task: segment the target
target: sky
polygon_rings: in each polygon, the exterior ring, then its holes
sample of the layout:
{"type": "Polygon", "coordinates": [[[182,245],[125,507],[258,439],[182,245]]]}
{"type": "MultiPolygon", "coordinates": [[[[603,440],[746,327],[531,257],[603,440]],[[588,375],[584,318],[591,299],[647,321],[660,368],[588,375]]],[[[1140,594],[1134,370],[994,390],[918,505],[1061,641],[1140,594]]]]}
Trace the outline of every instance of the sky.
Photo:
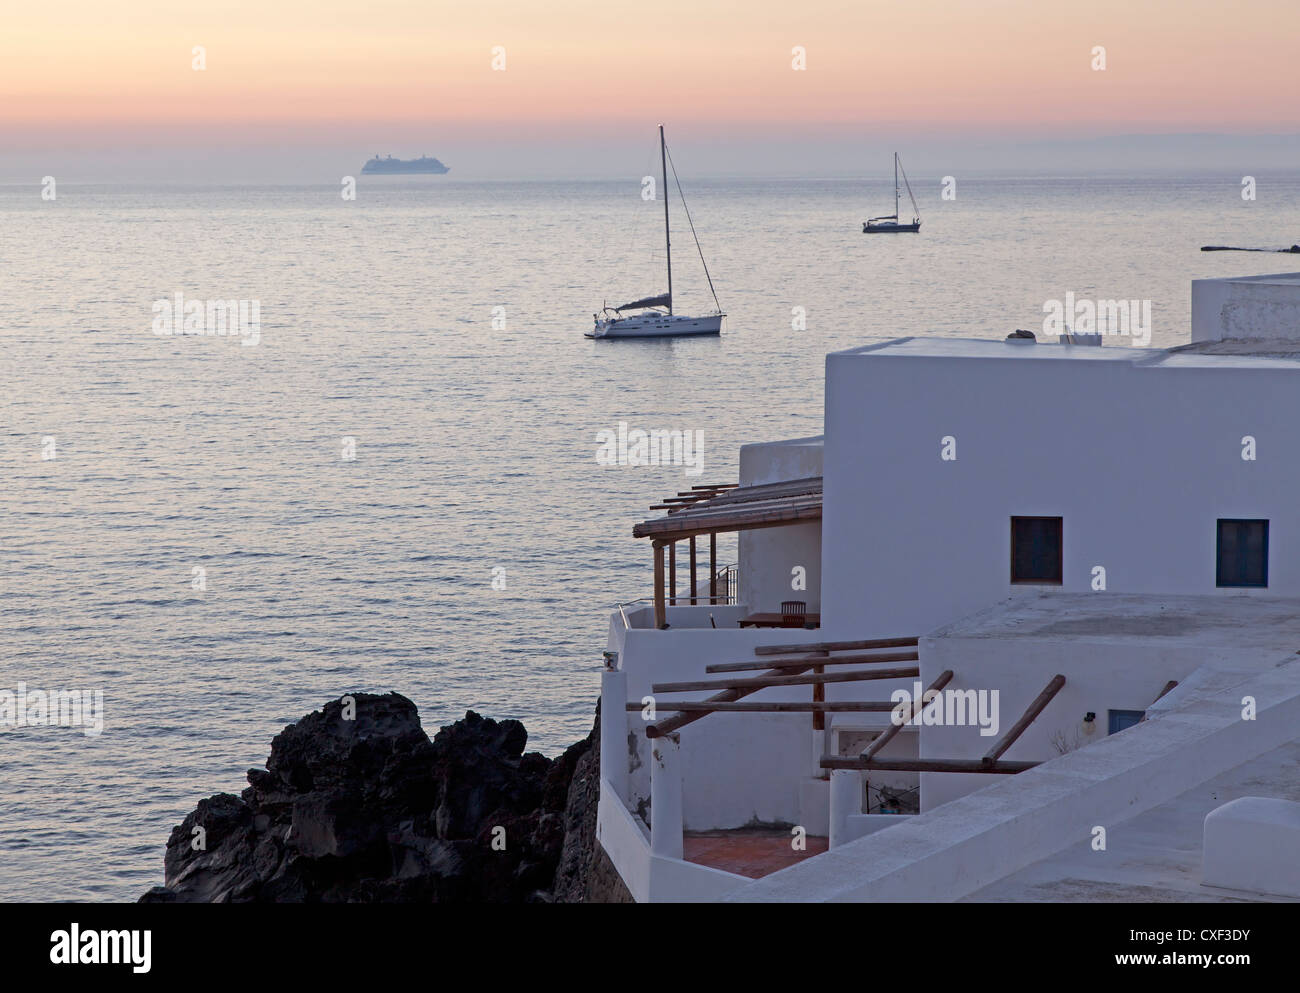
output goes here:
{"type": "MultiPolygon", "coordinates": [[[[915,150],[942,168],[1047,168],[1091,162],[1100,136],[1223,135],[1201,146],[1207,164],[1262,169],[1293,164],[1300,124],[1300,1],[1286,0],[912,0],[886,3],[875,0],[433,0],[50,0],[8,4],[0,19],[0,182],[58,170],[76,177],[334,181],[375,153],[438,156],[461,178],[610,177],[640,168],[647,137],[662,120],[680,149],[691,148],[695,174],[856,175],[894,148],[915,150]]],[[[1123,146],[1135,169],[1186,166],[1187,139],[1123,146]]]]}

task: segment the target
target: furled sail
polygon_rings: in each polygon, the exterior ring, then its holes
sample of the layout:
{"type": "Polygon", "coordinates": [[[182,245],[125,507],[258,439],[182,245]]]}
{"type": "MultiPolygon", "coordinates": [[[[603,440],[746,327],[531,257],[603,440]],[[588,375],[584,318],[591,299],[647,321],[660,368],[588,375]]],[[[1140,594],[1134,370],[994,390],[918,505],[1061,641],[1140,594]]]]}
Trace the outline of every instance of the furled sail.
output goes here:
{"type": "Polygon", "coordinates": [[[671,306],[671,294],[662,294],[636,300],[613,309],[617,312],[620,312],[628,310],[661,306],[666,307],[671,306]]]}

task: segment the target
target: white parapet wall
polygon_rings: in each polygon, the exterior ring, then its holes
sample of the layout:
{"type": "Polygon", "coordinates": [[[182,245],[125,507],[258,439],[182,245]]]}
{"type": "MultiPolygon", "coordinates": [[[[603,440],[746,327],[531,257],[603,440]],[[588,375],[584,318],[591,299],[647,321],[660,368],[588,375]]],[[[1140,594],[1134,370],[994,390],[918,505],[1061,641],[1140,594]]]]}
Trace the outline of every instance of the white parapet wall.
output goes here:
{"type": "Polygon", "coordinates": [[[664,902],[713,902],[750,881],[745,877],[679,859],[658,856],[652,851],[651,842],[640,822],[629,813],[608,781],[602,778],[597,821],[597,838],[635,901],[639,903],[664,902]]]}
{"type": "MultiPolygon", "coordinates": [[[[731,829],[753,824],[801,824],[801,783],[814,772],[810,744],[811,715],[807,713],[717,713],[691,723],[681,730],[679,765],[682,779],[682,813],[685,830],[731,829]]],[[[626,683],[627,702],[642,703],[658,683],[721,678],[705,672],[708,664],[756,659],[754,646],[806,641],[810,631],[774,629],[708,629],[675,627],[665,631],[628,629],[613,642],[626,683]]],[[[626,803],[632,811],[644,806],[650,797],[653,760],[641,711],[628,712],[620,734],[615,718],[601,730],[625,738],[624,753],[628,760],[626,803]]],[[[770,688],[746,700],[809,700],[811,690],[806,686],[770,688]]],[[[710,694],[702,691],[658,695],[660,701],[703,699],[710,694]]],[[[655,721],[673,716],[671,711],[655,711],[655,721]]]]}
{"type": "MultiPolygon", "coordinates": [[[[639,627],[640,612],[616,612],[610,621],[609,668],[602,676],[601,733],[602,777],[597,836],[635,899],[641,902],[712,900],[749,881],[743,877],[683,860],[682,832],[728,829],[762,825],[799,825],[813,835],[824,834],[829,824],[828,782],[813,779],[817,773],[811,713],[714,713],[687,725],[671,739],[647,739],[647,718],[626,706],[653,697],[657,704],[708,697],[707,690],[656,694],[651,687],[659,683],[722,678],[705,673],[710,663],[754,660],[755,646],[807,641],[816,634],[802,629],[714,628],[699,624],[699,614],[709,608],[669,608],[669,630],[639,627]]],[[[808,700],[812,691],[806,686],[766,688],[747,700],[808,700]]],[[[662,721],[675,712],[657,708],[653,720],[662,721]]]]}
{"type": "Polygon", "coordinates": [[[1300,342],[1300,273],[1192,280],[1192,342],[1247,340],[1286,340],[1300,342]]]}

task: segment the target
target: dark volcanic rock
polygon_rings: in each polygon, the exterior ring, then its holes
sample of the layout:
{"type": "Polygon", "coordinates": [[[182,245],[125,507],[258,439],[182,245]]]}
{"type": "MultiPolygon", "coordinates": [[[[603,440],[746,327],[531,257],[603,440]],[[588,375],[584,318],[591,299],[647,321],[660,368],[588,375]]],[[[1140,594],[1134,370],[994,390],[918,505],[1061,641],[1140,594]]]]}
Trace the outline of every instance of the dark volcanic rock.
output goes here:
{"type": "Polygon", "coordinates": [[[341,902],[470,901],[501,902],[618,899],[621,885],[595,841],[599,727],[556,760],[525,751],[528,731],[517,720],[493,721],[473,712],[428,740],[413,703],[399,694],[357,694],[331,702],[275,736],[265,770],[250,770],[242,797],[222,793],[204,800],[170,834],[165,859],[165,885],[145,893],[141,902],[341,902]],[[586,883],[589,867],[601,877],[598,886],[586,883]]]}
{"type": "Polygon", "coordinates": [[[554,882],[554,899],[558,902],[631,903],[633,898],[596,838],[600,780],[600,708],[598,703],[593,728],[587,738],[571,747],[556,762],[556,766],[571,760],[574,766],[568,773],[569,785],[566,805],[564,842],[554,882]]]}

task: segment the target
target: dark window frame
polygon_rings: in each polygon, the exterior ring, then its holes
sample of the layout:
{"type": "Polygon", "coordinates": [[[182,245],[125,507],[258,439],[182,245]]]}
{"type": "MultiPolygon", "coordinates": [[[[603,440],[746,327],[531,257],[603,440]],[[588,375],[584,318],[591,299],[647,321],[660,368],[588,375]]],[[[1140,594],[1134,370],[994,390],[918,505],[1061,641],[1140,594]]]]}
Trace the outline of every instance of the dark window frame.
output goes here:
{"type": "Polygon", "coordinates": [[[1269,519],[1253,518],[1217,518],[1216,523],[1216,588],[1239,589],[1267,589],[1269,584],[1269,558],[1270,524],[1269,519]],[[1248,553],[1244,539],[1245,527],[1234,539],[1238,546],[1237,561],[1233,564],[1236,568],[1233,575],[1225,575],[1224,540],[1225,526],[1262,525],[1262,560],[1258,571],[1262,572],[1262,581],[1245,581],[1235,577],[1253,571],[1247,559],[1248,553]]]}
{"type": "Polygon", "coordinates": [[[1056,516],[1013,515],[1010,519],[1010,581],[1012,585],[1063,586],[1064,535],[1063,516],[1056,516]],[[1017,578],[1017,539],[1016,526],[1018,521],[1040,521],[1056,522],[1058,548],[1056,573],[1053,578],[1034,577],[1030,578],[1017,578]]]}
{"type": "Polygon", "coordinates": [[[1108,735],[1118,733],[1142,721],[1145,717],[1145,711],[1121,709],[1109,709],[1108,714],[1108,735]],[[1125,723],[1123,727],[1116,727],[1117,721],[1131,719],[1131,723],[1125,723]]]}

